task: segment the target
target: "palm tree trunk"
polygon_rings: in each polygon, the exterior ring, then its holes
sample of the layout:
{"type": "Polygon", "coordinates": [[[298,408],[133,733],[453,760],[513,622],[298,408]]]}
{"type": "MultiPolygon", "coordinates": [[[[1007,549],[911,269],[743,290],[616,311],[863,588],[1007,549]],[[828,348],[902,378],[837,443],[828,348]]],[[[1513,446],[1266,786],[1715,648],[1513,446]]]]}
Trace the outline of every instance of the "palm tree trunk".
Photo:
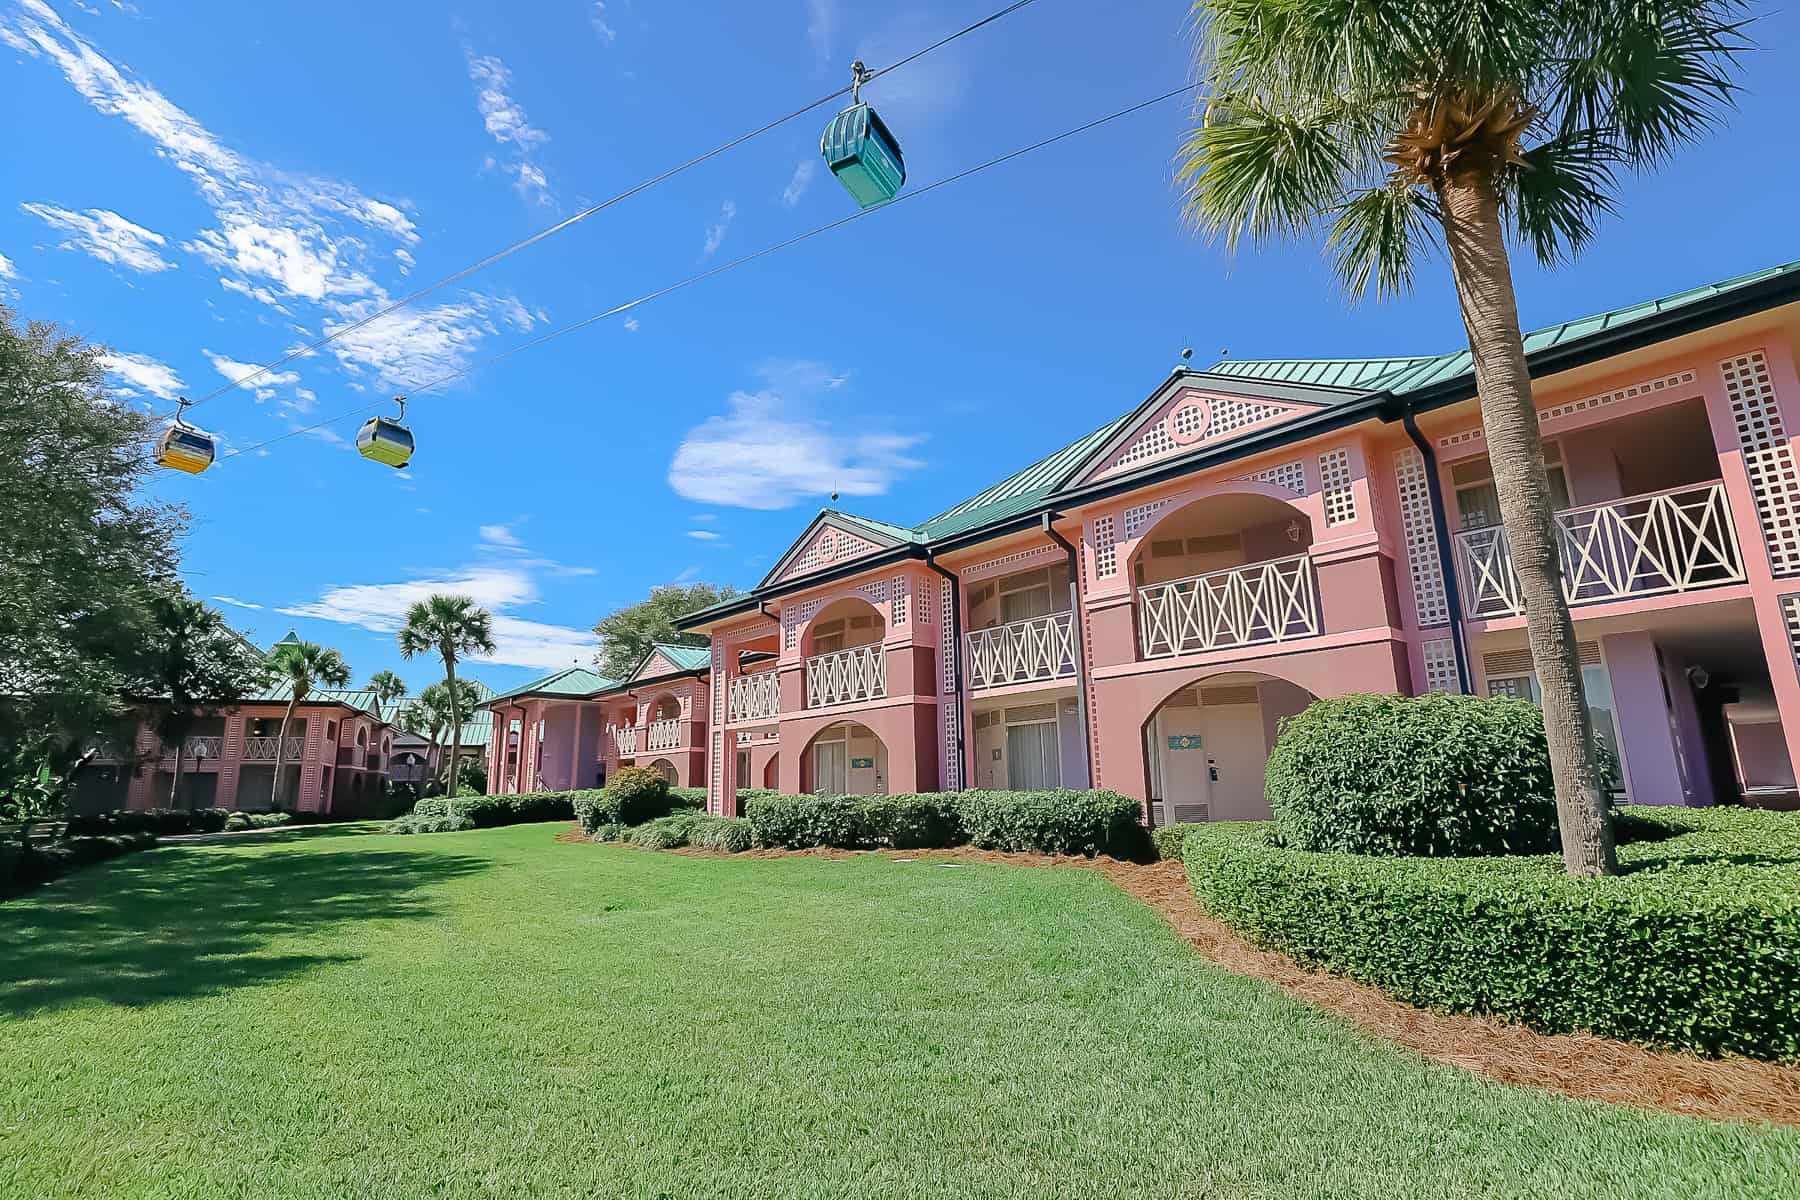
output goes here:
{"type": "Polygon", "coordinates": [[[451,723],[451,752],[446,790],[446,795],[453,798],[459,793],[459,778],[458,774],[460,751],[461,717],[455,669],[455,655],[446,647],[443,652],[449,696],[451,723]]]}
{"type": "Polygon", "coordinates": [[[1584,698],[1575,632],[1562,587],[1555,524],[1496,191],[1489,172],[1473,169],[1444,181],[1438,190],[1449,255],[1472,356],[1490,462],[1511,557],[1523,598],[1531,656],[1540,689],[1565,863],[1570,875],[1589,877],[1618,873],[1608,798],[1599,783],[1591,720],[1584,698]]]}
{"type": "Polygon", "coordinates": [[[287,732],[291,718],[299,700],[299,693],[297,688],[286,709],[278,732],[277,749],[271,799],[271,808],[276,811],[286,811],[283,807],[283,784],[285,745],[287,732]]]}
{"type": "Polygon", "coordinates": [[[176,801],[182,776],[182,770],[184,758],[183,754],[185,737],[176,739],[176,760],[169,797],[168,808],[173,809],[177,807],[176,801]]]}

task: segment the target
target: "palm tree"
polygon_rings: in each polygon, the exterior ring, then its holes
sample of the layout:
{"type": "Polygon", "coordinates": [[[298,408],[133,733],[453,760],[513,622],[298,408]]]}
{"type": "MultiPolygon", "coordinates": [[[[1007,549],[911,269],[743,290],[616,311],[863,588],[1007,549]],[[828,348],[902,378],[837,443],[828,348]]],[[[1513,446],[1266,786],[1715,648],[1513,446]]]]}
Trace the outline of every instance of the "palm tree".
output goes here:
{"type": "Polygon", "coordinates": [[[279,730],[277,742],[272,806],[279,811],[283,809],[283,779],[287,731],[294,712],[315,686],[343,687],[348,685],[352,673],[338,651],[295,639],[290,635],[289,639],[277,644],[269,655],[269,667],[275,678],[290,685],[291,693],[279,730]]]}
{"type": "Polygon", "coordinates": [[[468,597],[438,593],[410,606],[398,635],[400,653],[407,659],[436,650],[444,663],[450,711],[451,751],[448,794],[455,795],[460,753],[463,712],[455,671],[459,657],[470,654],[491,654],[495,652],[491,615],[468,597]]]}
{"type": "Polygon", "coordinates": [[[175,746],[175,765],[168,800],[171,809],[177,805],[185,762],[187,738],[203,702],[218,705],[236,701],[262,681],[265,669],[261,655],[231,630],[220,613],[185,593],[173,592],[158,598],[153,605],[155,643],[147,660],[149,671],[146,681],[153,695],[154,724],[162,740],[175,746]]]}
{"type": "Polygon", "coordinates": [[[408,686],[391,670],[383,670],[371,675],[366,688],[374,693],[379,703],[384,705],[408,694],[408,686]]]}
{"type": "Polygon", "coordinates": [[[1573,626],[1560,584],[1554,522],[1505,240],[1509,233],[1543,264],[1556,265],[1581,249],[1617,203],[1621,175],[1655,167],[1715,125],[1734,97],[1735,52],[1745,48],[1739,0],[1669,0],[1655,5],[1613,0],[1406,0],[1374,4],[1298,4],[1288,0],[1202,0],[1194,6],[1204,110],[1180,151],[1185,218],[1232,248],[1246,234],[1256,240],[1322,232],[1341,284],[1352,297],[1401,293],[1411,285],[1415,255],[1443,239],[1466,328],[1501,515],[1524,600],[1531,654],[1541,691],[1567,870],[1583,877],[1617,872],[1613,833],[1583,693],[1573,626]]]}

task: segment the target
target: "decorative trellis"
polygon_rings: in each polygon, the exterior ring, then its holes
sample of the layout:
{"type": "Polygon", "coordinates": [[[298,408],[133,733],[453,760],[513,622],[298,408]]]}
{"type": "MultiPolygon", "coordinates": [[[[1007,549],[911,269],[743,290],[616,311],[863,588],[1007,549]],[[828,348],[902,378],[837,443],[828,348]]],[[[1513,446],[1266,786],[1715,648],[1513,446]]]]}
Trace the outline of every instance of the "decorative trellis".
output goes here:
{"type": "Polygon", "coordinates": [[[806,681],[807,707],[812,708],[884,698],[887,693],[884,647],[880,643],[813,656],[806,660],[806,681]]]}
{"type": "Polygon", "coordinates": [[[967,675],[971,689],[984,688],[1005,684],[1070,677],[1075,674],[1076,661],[1072,614],[1064,612],[1022,620],[987,629],[970,632],[967,636],[967,675]]]}
{"type": "MultiPolygon", "coordinates": [[[[1537,414],[1540,426],[1547,425],[1563,418],[1639,397],[1678,388],[1691,387],[1698,381],[1694,370],[1685,370],[1670,375],[1642,381],[1614,390],[1589,396],[1541,410],[1537,414]]],[[[1482,426],[1477,425],[1468,429],[1440,437],[1437,442],[1441,448],[1450,449],[1486,440],[1482,426]]]]}
{"type": "Polygon", "coordinates": [[[1322,454],[1318,460],[1325,514],[1325,525],[1332,526],[1354,522],[1357,516],[1353,482],[1348,449],[1340,447],[1322,454]]]}
{"type": "Polygon", "coordinates": [[[1141,532],[1152,524],[1159,513],[1168,506],[1169,501],[1165,499],[1142,504],[1126,509],[1123,515],[1124,539],[1128,541],[1136,538],[1141,532]]]}
{"type": "Polygon", "coordinates": [[[908,591],[908,578],[902,574],[892,580],[890,593],[891,601],[891,624],[897,627],[906,625],[908,621],[909,596],[908,591]]]}
{"type": "Polygon", "coordinates": [[[1002,556],[976,564],[958,572],[962,580],[966,582],[1013,569],[1022,569],[1036,563],[1062,557],[1063,551],[1054,545],[1044,545],[1002,556]]]}
{"type": "Polygon", "coordinates": [[[1421,648],[1428,691],[1456,694],[1461,692],[1453,643],[1448,637],[1424,642],[1421,648]]]}
{"type": "Polygon", "coordinates": [[[1787,437],[1765,354],[1759,350],[1724,361],[1720,366],[1745,466],[1774,573],[1782,576],[1800,571],[1800,475],[1787,437]]]}
{"type": "Polygon", "coordinates": [[[776,717],[779,705],[779,688],[778,673],[772,669],[735,677],[730,679],[727,718],[732,723],[776,717]]]}
{"type": "MultiPolygon", "coordinates": [[[[1744,581],[1745,574],[1722,484],[1714,483],[1639,496],[1565,511],[1556,516],[1564,595],[1570,605],[1699,589],[1744,581]]],[[[1504,526],[1489,526],[1457,534],[1458,565],[1465,593],[1465,611],[1472,619],[1521,615],[1525,609],[1504,526]]]]}
{"type": "Polygon", "coordinates": [[[1100,578],[1112,576],[1117,572],[1117,549],[1114,541],[1115,521],[1111,515],[1104,515],[1096,518],[1087,524],[1088,542],[1094,576],[1100,578]]]}
{"type": "MultiPolygon", "coordinates": [[[[943,725],[945,778],[941,783],[947,790],[960,786],[961,766],[960,741],[961,706],[957,688],[957,647],[949,632],[955,628],[954,617],[955,598],[950,588],[946,587],[942,590],[942,601],[940,633],[940,706],[943,725]]],[[[921,611],[930,612],[929,601],[923,601],[928,606],[921,611]]]]}
{"type": "Polygon", "coordinates": [[[1429,480],[1423,457],[1417,449],[1408,446],[1395,454],[1395,473],[1416,616],[1420,628],[1445,624],[1450,616],[1441,558],[1439,554],[1430,500],[1429,480]]]}
{"type": "Polygon", "coordinates": [[[1239,477],[1243,481],[1253,481],[1281,487],[1297,495],[1305,495],[1307,491],[1305,472],[1303,461],[1298,460],[1274,466],[1239,477]]]}
{"type": "Polygon", "coordinates": [[[1318,634],[1320,629],[1313,570],[1308,556],[1300,555],[1147,586],[1139,589],[1140,649],[1145,659],[1266,643],[1276,643],[1318,634]]]}
{"type": "Polygon", "coordinates": [[[646,730],[645,743],[647,751],[652,752],[677,750],[682,744],[682,721],[678,719],[662,719],[651,722],[646,730]]]}

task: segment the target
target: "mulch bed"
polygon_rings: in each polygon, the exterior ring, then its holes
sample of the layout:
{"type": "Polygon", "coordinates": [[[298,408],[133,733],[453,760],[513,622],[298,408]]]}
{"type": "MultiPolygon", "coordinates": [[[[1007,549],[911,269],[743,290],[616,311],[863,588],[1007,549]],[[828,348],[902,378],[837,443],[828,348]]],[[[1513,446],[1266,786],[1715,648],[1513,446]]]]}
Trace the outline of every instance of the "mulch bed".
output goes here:
{"type": "MultiPolygon", "coordinates": [[[[1141,864],[1112,860],[975,850],[855,851],[825,848],[801,850],[757,849],[736,855],[685,847],[668,853],[730,858],[843,857],[872,853],[893,859],[1069,867],[1099,871],[1123,891],[1151,908],[1204,957],[1233,973],[1263,980],[1366,1031],[1432,1059],[1510,1084],[1557,1091],[1573,1097],[1702,1117],[1800,1126],[1800,1065],[1782,1065],[1737,1057],[1715,1060],[1648,1048],[1586,1034],[1550,1035],[1496,1019],[1439,1013],[1397,1000],[1379,989],[1343,977],[1306,969],[1284,954],[1260,949],[1205,914],[1189,889],[1180,862],[1141,864]]],[[[586,841],[579,831],[558,835],[558,840],[586,841]]]]}

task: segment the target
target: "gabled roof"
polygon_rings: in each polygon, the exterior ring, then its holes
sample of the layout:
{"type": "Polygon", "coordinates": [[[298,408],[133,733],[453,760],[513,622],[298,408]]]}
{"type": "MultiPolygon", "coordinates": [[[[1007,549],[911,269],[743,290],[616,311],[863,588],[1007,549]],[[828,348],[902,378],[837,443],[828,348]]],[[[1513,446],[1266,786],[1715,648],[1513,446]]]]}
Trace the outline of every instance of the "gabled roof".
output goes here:
{"type": "Polygon", "coordinates": [[[1029,509],[1059,488],[1094,450],[1109,439],[1133,417],[1135,411],[1118,417],[994,485],[927,520],[915,530],[922,541],[931,541],[963,532],[1029,509]]]}
{"type": "MultiPolygon", "coordinates": [[[[462,727],[461,743],[464,748],[487,745],[491,739],[492,720],[478,704],[471,715],[467,716],[462,727]]],[[[401,716],[412,698],[404,697],[382,705],[383,717],[390,725],[419,737],[428,737],[426,733],[413,728],[402,721],[401,716]]],[[[477,690],[483,693],[479,703],[483,704],[494,695],[492,689],[475,681],[468,681],[476,684],[477,690]]]]}
{"type": "Polygon", "coordinates": [[[771,568],[758,586],[762,587],[787,577],[794,577],[835,566],[862,555],[922,540],[916,530],[826,508],[818,513],[771,568]],[[808,563],[809,554],[816,544],[823,545],[826,537],[843,540],[830,529],[848,535],[857,545],[867,544],[867,549],[858,549],[847,555],[834,549],[822,563],[808,563]]]}
{"type": "Polygon", "coordinates": [[[1207,369],[1207,373],[1282,383],[1337,387],[1363,391],[1369,390],[1375,382],[1405,369],[1436,360],[1434,355],[1396,358],[1222,360],[1207,369]]]}
{"type": "MultiPolygon", "coordinates": [[[[308,691],[301,705],[339,705],[364,712],[380,719],[382,707],[379,698],[374,691],[367,689],[339,689],[314,687],[308,691]]],[[[234,703],[245,704],[287,704],[293,696],[292,684],[282,680],[247,694],[234,703]]]]}
{"type": "Polygon", "coordinates": [[[711,667],[711,649],[706,646],[694,646],[659,642],[654,644],[633,676],[633,680],[642,676],[644,667],[654,657],[659,654],[682,672],[705,670],[711,667]]]}
{"type": "Polygon", "coordinates": [[[544,676],[504,692],[497,693],[484,702],[483,707],[490,707],[501,701],[528,696],[574,698],[583,697],[619,686],[619,682],[585,667],[571,666],[544,676]]]}

